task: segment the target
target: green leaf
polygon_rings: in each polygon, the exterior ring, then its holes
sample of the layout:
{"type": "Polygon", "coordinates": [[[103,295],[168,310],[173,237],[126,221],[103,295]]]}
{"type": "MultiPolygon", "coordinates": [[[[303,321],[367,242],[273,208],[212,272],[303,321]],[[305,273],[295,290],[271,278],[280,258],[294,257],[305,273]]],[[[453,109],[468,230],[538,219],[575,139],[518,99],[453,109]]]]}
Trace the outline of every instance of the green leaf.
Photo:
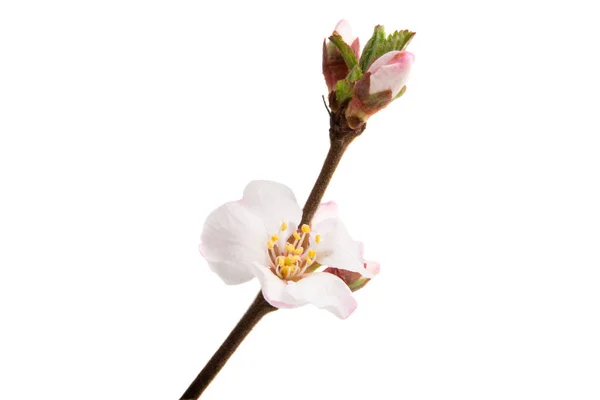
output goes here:
{"type": "Polygon", "coordinates": [[[396,31],[386,37],[385,34],[384,27],[380,25],[376,26],[373,34],[365,46],[359,62],[360,67],[363,71],[367,71],[371,64],[378,58],[391,51],[401,51],[406,48],[416,33],[408,30],[396,31]]]}
{"type": "Polygon", "coordinates": [[[380,47],[385,43],[385,34],[384,27],[378,24],[374,29],[373,35],[369,40],[365,46],[361,55],[359,65],[362,71],[367,71],[369,67],[376,57],[380,47]]]}
{"type": "Polygon", "coordinates": [[[361,69],[358,65],[355,65],[350,71],[347,78],[350,82],[355,82],[361,79],[363,75],[363,73],[361,69]]]}
{"type": "Polygon", "coordinates": [[[355,57],[354,53],[349,45],[343,41],[342,37],[339,34],[335,33],[328,39],[337,47],[341,54],[349,70],[353,68],[357,63],[356,57],[355,57]]]}
{"type": "Polygon", "coordinates": [[[416,33],[408,30],[403,30],[401,31],[396,31],[388,36],[385,40],[383,44],[377,49],[376,57],[379,57],[388,52],[393,51],[401,51],[405,49],[412,39],[416,33]]]}
{"type": "Polygon", "coordinates": [[[336,99],[340,106],[343,102],[352,97],[354,88],[354,84],[349,81],[348,79],[344,79],[337,82],[336,87],[336,99]]]}

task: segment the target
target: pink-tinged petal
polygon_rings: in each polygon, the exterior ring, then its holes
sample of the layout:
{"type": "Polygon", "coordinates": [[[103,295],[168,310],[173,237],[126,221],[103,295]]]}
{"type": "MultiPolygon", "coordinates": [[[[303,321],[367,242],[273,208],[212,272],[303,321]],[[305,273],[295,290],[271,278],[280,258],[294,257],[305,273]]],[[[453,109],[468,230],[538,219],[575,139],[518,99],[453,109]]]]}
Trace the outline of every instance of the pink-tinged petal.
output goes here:
{"type": "Polygon", "coordinates": [[[334,33],[338,33],[342,38],[346,44],[351,45],[352,45],[355,39],[355,38],[353,34],[351,26],[347,20],[343,19],[337,23],[337,24],[334,30],[334,33]]]}
{"type": "Polygon", "coordinates": [[[253,275],[250,269],[251,262],[257,261],[265,264],[269,262],[265,244],[269,236],[264,224],[258,217],[239,202],[231,202],[223,205],[212,212],[206,219],[202,233],[200,249],[201,253],[209,262],[211,269],[215,272],[228,284],[236,284],[250,280],[253,275]]]}
{"type": "Polygon", "coordinates": [[[297,282],[280,280],[270,269],[254,262],[253,272],[261,284],[263,296],[273,306],[279,308],[296,308],[310,303],[320,308],[324,308],[341,318],[347,318],[356,308],[357,304],[349,288],[343,281],[331,274],[322,272],[310,274],[297,282]]]}
{"type": "Polygon", "coordinates": [[[376,275],[380,273],[380,265],[379,263],[375,261],[371,261],[365,260],[365,267],[367,271],[368,272],[373,275],[376,275]]]}
{"type": "Polygon", "coordinates": [[[360,43],[359,38],[357,38],[351,43],[352,44],[348,43],[350,46],[357,60],[361,59],[360,58],[360,43]]]}
{"type": "Polygon", "coordinates": [[[414,61],[414,55],[405,51],[393,51],[385,54],[375,61],[367,71],[371,72],[369,93],[374,94],[389,90],[392,92],[392,98],[396,96],[407,83],[411,68],[414,61]]]}
{"type": "Polygon", "coordinates": [[[318,224],[326,219],[332,218],[336,218],[338,215],[338,208],[337,204],[333,201],[328,201],[330,202],[325,202],[320,204],[311,222],[312,225],[318,224]]]}
{"type": "Polygon", "coordinates": [[[393,62],[393,60],[397,55],[401,51],[392,51],[384,54],[380,57],[375,60],[368,69],[368,72],[375,73],[382,67],[389,64],[393,62]]]}
{"type": "Polygon", "coordinates": [[[287,287],[287,292],[299,303],[310,303],[331,312],[340,318],[345,319],[356,309],[357,303],[348,287],[342,280],[331,274],[322,272],[316,272],[296,282],[290,282],[287,287]]]}
{"type": "Polygon", "coordinates": [[[316,261],[323,265],[332,266],[350,271],[357,272],[366,277],[373,277],[365,268],[361,254],[362,244],[352,239],[348,233],[342,221],[338,218],[329,218],[315,223],[313,229],[314,235],[311,235],[311,247],[317,251],[316,261]],[[321,241],[318,245],[314,242],[314,238],[317,234],[321,234],[321,241]]]}
{"type": "Polygon", "coordinates": [[[246,186],[241,203],[259,217],[262,221],[266,229],[271,235],[278,232],[282,222],[295,226],[300,222],[302,212],[291,189],[284,185],[273,181],[256,180],[251,182],[246,186]]]}
{"type": "Polygon", "coordinates": [[[263,295],[268,302],[275,307],[280,308],[293,308],[306,304],[304,303],[299,304],[297,300],[288,293],[288,282],[281,279],[268,268],[258,263],[252,263],[252,270],[253,273],[259,281],[261,285],[263,295]]]}

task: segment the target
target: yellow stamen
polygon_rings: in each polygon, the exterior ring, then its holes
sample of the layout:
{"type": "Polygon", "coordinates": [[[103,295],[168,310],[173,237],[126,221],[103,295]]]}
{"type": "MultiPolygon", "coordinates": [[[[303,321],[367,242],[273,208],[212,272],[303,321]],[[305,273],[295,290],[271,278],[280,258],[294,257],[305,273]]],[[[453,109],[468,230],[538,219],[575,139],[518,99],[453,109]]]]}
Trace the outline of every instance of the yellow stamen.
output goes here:
{"type": "Polygon", "coordinates": [[[285,257],[281,256],[277,258],[278,265],[281,267],[283,267],[285,263],[285,257]]]}
{"type": "Polygon", "coordinates": [[[274,244],[273,241],[269,240],[267,242],[268,249],[270,250],[274,248],[274,244]]]}
{"type": "Polygon", "coordinates": [[[293,244],[289,243],[288,242],[285,246],[285,248],[289,253],[290,251],[290,253],[295,251],[295,246],[293,244]]]}
{"type": "Polygon", "coordinates": [[[308,251],[308,257],[312,258],[314,259],[316,255],[316,252],[315,251],[311,249],[311,250],[308,251]]]}
{"type": "Polygon", "coordinates": [[[286,222],[282,222],[281,227],[281,231],[283,232],[287,230],[288,226],[286,222]]]}
{"type": "Polygon", "coordinates": [[[273,242],[277,242],[279,240],[279,236],[277,235],[273,235],[271,238],[271,239],[273,242]]]}
{"type": "Polygon", "coordinates": [[[315,240],[318,245],[321,241],[321,235],[316,235],[315,240]]]}
{"type": "Polygon", "coordinates": [[[308,266],[312,264],[313,262],[313,260],[309,257],[307,257],[306,260],[306,265],[308,265],[308,266]]]}
{"type": "Polygon", "coordinates": [[[308,224],[303,224],[301,227],[302,232],[304,233],[308,233],[312,230],[311,229],[308,224]]]}
{"type": "Polygon", "coordinates": [[[304,251],[303,246],[302,248],[301,246],[294,250],[294,252],[297,256],[298,255],[302,254],[304,251]]]}
{"type": "Polygon", "coordinates": [[[294,239],[296,240],[300,240],[301,238],[298,232],[296,231],[294,231],[293,234],[294,239]]]}

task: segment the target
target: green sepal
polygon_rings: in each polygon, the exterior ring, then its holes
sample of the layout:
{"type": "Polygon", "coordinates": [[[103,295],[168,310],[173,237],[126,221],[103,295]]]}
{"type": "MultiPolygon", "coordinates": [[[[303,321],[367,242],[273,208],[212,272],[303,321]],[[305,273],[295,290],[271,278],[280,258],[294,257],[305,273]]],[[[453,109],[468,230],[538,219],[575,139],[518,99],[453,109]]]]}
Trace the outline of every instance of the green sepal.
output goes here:
{"type": "Polygon", "coordinates": [[[385,34],[384,27],[378,24],[374,29],[373,35],[366,44],[364,48],[360,58],[359,65],[362,71],[367,71],[372,62],[374,61],[378,54],[378,50],[385,41],[385,34]]]}
{"type": "Polygon", "coordinates": [[[399,98],[406,92],[406,87],[407,89],[406,84],[400,91],[393,99],[394,100],[398,99],[399,98]]]}
{"type": "Polygon", "coordinates": [[[350,46],[346,43],[344,41],[340,35],[336,33],[329,37],[329,39],[339,50],[349,70],[351,70],[357,63],[356,57],[350,46]]]}
{"type": "Polygon", "coordinates": [[[370,281],[370,278],[368,278],[362,277],[351,283],[347,284],[351,291],[353,292],[362,288],[370,281]]]}
{"type": "Polygon", "coordinates": [[[352,97],[354,89],[354,84],[347,79],[339,80],[336,85],[336,97],[337,103],[341,105],[344,102],[352,97]]]}
{"type": "Polygon", "coordinates": [[[355,82],[361,79],[363,75],[363,73],[361,69],[358,65],[355,65],[350,71],[347,78],[350,82],[355,82]]]}

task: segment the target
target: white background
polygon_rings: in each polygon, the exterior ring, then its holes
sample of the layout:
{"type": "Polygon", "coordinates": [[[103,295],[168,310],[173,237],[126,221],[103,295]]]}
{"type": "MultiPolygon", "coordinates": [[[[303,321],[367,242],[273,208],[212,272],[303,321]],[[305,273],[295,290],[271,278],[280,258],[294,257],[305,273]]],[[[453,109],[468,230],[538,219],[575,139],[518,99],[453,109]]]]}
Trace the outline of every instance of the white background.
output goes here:
{"type": "Polygon", "coordinates": [[[351,234],[366,243],[366,256],[382,263],[381,275],[357,294],[359,308],[347,321],[310,306],[270,314],[257,326],[206,392],[203,399],[600,399],[600,154],[598,23],[590,1],[332,1],[328,2],[204,1],[2,1],[0,11],[0,399],[177,399],[245,311],[258,289],[258,282],[226,287],[196,252],[204,217],[221,203],[239,198],[247,181],[260,178],[281,181],[292,187],[302,202],[308,194],[327,150],[327,116],[320,97],[326,90],[320,69],[322,40],[342,16],[350,21],[365,44],[375,24],[419,32],[408,49],[417,55],[406,96],[370,120],[367,131],[350,147],[325,197],[337,201],[351,234]]]}

